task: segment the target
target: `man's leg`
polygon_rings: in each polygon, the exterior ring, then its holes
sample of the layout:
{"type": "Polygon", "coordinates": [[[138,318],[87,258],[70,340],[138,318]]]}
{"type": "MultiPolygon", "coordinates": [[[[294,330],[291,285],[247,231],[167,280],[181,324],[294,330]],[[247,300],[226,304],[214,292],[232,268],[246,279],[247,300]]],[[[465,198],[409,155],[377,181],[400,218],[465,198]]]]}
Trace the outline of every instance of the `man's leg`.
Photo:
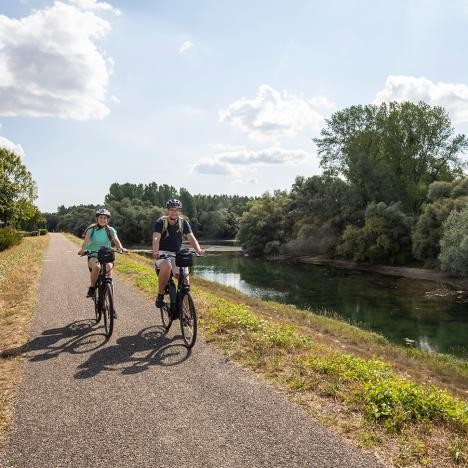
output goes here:
{"type": "Polygon", "coordinates": [[[168,260],[164,260],[158,263],[159,272],[158,281],[158,293],[155,304],[157,308],[162,307],[164,300],[164,292],[169,280],[171,272],[172,267],[171,266],[171,262],[168,260]]]}
{"type": "Polygon", "coordinates": [[[171,264],[169,260],[165,260],[167,261],[162,261],[159,265],[159,272],[158,281],[159,289],[158,294],[164,294],[164,292],[169,280],[171,272],[171,264]]]}

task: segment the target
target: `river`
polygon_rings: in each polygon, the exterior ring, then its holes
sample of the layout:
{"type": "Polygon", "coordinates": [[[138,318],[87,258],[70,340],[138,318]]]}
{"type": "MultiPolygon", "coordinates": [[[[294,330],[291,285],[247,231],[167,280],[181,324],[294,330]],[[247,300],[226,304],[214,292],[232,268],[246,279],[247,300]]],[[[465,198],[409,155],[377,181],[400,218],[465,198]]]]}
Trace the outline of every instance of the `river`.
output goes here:
{"type": "Polygon", "coordinates": [[[451,354],[466,358],[468,354],[468,304],[458,301],[453,288],[435,282],[388,276],[380,274],[345,270],[322,266],[271,262],[250,258],[234,253],[225,253],[196,258],[195,275],[233,287],[247,294],[264,299],[270,299],[319,312],[325,310],[336,314],[348,322],[379,333],[395,343],[404,344],[406,338],[413,340],[418,347],[424,350],[451,354]]]}

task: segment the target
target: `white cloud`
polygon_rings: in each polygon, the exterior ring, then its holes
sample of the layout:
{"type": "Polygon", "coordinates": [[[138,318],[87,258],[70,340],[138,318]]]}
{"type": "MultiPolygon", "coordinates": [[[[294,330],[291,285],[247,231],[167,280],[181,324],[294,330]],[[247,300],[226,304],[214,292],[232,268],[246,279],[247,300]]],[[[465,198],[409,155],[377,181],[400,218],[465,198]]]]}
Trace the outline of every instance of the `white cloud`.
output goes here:
{"type": "Polygon", "coordinates": [[[194,169],[197,172],[205,174],[226,175],[232,175],[236,174],[235,169],[229,164],[225,162],[211,159],[203,158],[199,162],[195,164],[194,169]]]}
{"type": "Polygon", "coordinates": [[[252,99],[243,98],[234,102],[225,110],[219,111],[220,121],[230,124],[247,133],[251,138],[259,140],[271,140],[275,141],[283,137],[293,137],[306,128],[310,129],[315,132],[319,131],[324,119],[335,106],[325,97],[318,97],[308,100],[301,96],[284,91],[280,92],[263,83],[259,88],[256,97],[252,99]]]}
{"type": "Polygon", "coordinates": [[[70,0],[70,3],[84,10],[95,11],[101,10],[102,11],[108,11],[112,12],[117,15],[121,15],[121,11],[112,7],[112,5],[106,2],[99,2],[96,0],[70,0]]]}
{"type": "Polygon", "coordinates": [[[458,123],[468,121],[468,86],[463,84],[457,84],[442,82],[434,82],[423,77],[401,76],[389,75],[386,81],[384,89],[380,90],[374,100],[375,105],[385,101],[410,101],[414,102],[423,101],[431,105],[443,106],[449,113],[454,121],[458,123]]]}
{"type": "Polygon", "coordinates": [[[211,158],[204,158],[194,165],[195,172],[219,175],[237,175],[243,170],[253,166],[294,164],[310,157],[311,155],[305,151],[301,150],[288,150],[280,148],[269,148],[258,150],[250,150],[244,148],[240,149],[235,149],[216,154],[211,158]]]}
{"type": "Polygon", "coordinates": [[[234,185],[243,185],[247,183],[251,185],[255,185],[258,184],[259,180],[256,178],[252,178],[250,179],[234,179],[231,183],[234,185]]]}
{"type": "Polygon", "coordinates": [[[1,136],[0,137],[0,148],[4,148],[22,157],[25,155],[24,151],[22,147],[1,136]]]}
{"type": "Polygon", "coordinates": [[[80,120],[105,118],[109,112],[107,105],[107,86],[113,62],[98,49],[95,42],[108,34],[111,28],[110,23],[91,10],[107,10],[111,5],[89,0],[73,0],[80,8],[56,0],[51,7],[33,11],[29,16],[16,20],[0,14],[0,115],[9,116],[28,116],[32,117],[49,116],[80,120]]]}
{"type": "Polygon", "coordinates": [[[190,41],[186,41],[179,47],[178,52],[180,54],[186,52],[194,47],[194,43],[193,43],[190,41]]]}
{"type": "Polygon", "coordinates": [[[226,162],[231,164],[240,165],[265,164],[267,165],[292,163],[300,161],[305,159],[309,156],[308,153],[302,150],[286,150],[279,148],[268,148],[256,151],[244,149],[231,151],[219,154],[215,157],[220,161],[226,162]]]}

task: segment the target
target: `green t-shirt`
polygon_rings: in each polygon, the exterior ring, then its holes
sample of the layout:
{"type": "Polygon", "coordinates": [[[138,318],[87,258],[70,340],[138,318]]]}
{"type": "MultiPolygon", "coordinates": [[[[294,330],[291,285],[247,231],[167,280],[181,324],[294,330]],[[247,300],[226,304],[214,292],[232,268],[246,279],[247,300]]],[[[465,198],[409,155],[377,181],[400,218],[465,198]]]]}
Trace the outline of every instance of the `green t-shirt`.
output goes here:
{"type": "MultiPolygon", "coordinates": [[[[111,247],[112,245],[110,241],[105,228],[98,229],[97,227],[91,227],[88,232],[91,235],[89,244],[85,248],[86,250],[91,251],[98,251],[100,247],[111,247]]],[[[117,232],[114,228],[109,226],[109,229],[111,237],[115,236],[117,232]]],[[[93,253],[89,255],[97,258],[97,253],[93,253]]]]}

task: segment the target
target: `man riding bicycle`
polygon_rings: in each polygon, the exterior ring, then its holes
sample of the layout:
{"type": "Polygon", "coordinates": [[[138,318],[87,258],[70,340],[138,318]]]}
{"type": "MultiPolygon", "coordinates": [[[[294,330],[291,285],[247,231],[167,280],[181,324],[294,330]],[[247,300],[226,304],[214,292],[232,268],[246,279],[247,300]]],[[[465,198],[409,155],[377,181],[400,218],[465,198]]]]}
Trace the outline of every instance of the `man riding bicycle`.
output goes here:
{"type": "Polygon", "coordinates": [[[157,308],[161,308],[164,303],[164,292],[169,280],[171,272],[174,276],[178,276],[179,269],[175,264],[175,258],[173,257],[181,248],[183,236],[184,234],[198,255],[203,255],[204,253],[195,237],[187,220],[181,218],[182,203],[176,199],[171,199],[166,202],[167,215],[157,219],[154,225],[153,234],[153,256],[156,260],[156,265],[159,270],[159,289],[155,304],[157,308]],[[163,257],[168,254],[168,258],[163,257]]]}
{"type": "MultiPolygon", "coordinates": [[[[83,241],[82,246],[78,253],[80,255],[90,252],[88,255],[88,265],[90,272],[90,287],[88,288],[87,297],[94,297],[96,283],[100,270],[100,265],[97,256],[97,251],[102,247],[110,248],[113,244],[120,250],[126,253],[128,251],[122,245],[117,235],[116,229],[108,225],[111,214],[107,209],[101,208],[96,210],[95,214],[96,218],[96,223],[89,225],[85,232],[85,237],[83,241]]],[[[107,263],[107,276],[112,278],[112,273],[113,263],[107,263]]]]}

